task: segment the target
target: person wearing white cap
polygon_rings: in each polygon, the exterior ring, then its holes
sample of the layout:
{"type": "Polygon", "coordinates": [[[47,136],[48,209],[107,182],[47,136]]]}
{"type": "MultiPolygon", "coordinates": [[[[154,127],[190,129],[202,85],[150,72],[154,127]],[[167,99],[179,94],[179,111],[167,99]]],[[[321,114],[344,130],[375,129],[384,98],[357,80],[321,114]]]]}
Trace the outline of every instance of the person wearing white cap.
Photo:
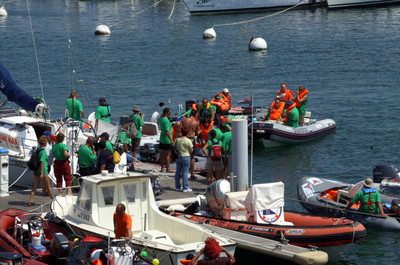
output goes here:
{"type": "Polygon", "coordinates": [[[230,93],[229,95],[229,90],[228,88],[224,88],[222,92],[223,93],[216,94],[219,96],[226,102],[227,102],[229,106],[228,111],[231,107],[231,103],[232,99],[230,93]]]}
{"type": "Polygon", "coordinates": [[[380,214],[384,216],[388,216],[384,212],[382,206],[381,200],[379,192],[374,187],[373,189],[374,184],[372,178],[366,178],[363,182],[363,188],[357,192],[353,199],[348,204],[344,211],[346,211],[351,208],[355,204],[360,203],[359,211],[370,214],[380,214]]]}

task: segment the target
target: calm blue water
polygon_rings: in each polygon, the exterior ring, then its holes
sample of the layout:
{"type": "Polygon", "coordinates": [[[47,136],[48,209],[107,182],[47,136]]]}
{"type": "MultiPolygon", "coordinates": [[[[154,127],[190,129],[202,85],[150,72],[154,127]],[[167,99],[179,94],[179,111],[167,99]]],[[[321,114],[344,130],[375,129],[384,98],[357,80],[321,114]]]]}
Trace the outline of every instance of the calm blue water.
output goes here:
{"type": "MultiPolygon", "coordinates": [[[[188,99],[211,97],[227,86],[236,101],[254,94],[256,106],[266,106],[270,104],[281,82],[287,82],[293,91],[302,84],[310,90],[308,108],[317,119],[332,118],[337,122],[337,132],[316,141],[300,145],[268,149],[256,147],[254,151],[253,183],[285,181],[287,198],[296,198],[297,179],[306,175],[355,182],[372,175],[373,165],[389,162],[400,166],[399,149],[400,113],[398,104],[400,77],[398,63],[400,59],[400,6],[330,11],[324,9],[291,11],[252,23],[225,27],[216,27],[217,36],[215,40],[202,40],[202,33],[213,25],[242,21],[272,14],[270,13],[190,17],[183,2],[178,0],[172,17],[167,20],[173,5],[173,0],[160,2],[156,7],[150,7],[157,1],[53,1],[38,0],[30,2],[31,19],[35,37],[45,100],[51,108],[52,118],[59,118],[64,112],[66,98],[72,89],[77,89],[86,115],[95,110],[98,97],[105,96],[111,105],[113,122],[117,122],[120,115],[130,113],[133,106],[139,104],[148,120],[157,102],[170,99],[179,104],[188,99]],[[268,44],[267,52],[248,52],[248,43],[252,36],[264,38],[268,44]],[[94,31],[101,23],[109,26],[112,34],[106,37],[95,36],[94,31]],[[76,70],[75,80],[84,80],[71,82],[71,68],[76,70]],[[73,49],[68,51],[68,40],[70,38],[73,49]]],[[[37,72],[27,7],[25,0],[16,0],[6,4],[9,17],[0,19],[0,58],[20,86],[33,95],[42,96],[37,72]]],[[[398,234],[371,231],[364,242],[347,246],[339,250],[332,264],[396,264],[398,255],[396,251],[400,246],[398,234]]],[[[302,209],[296,201],[287,200],[286,209],[302,209]]]]}

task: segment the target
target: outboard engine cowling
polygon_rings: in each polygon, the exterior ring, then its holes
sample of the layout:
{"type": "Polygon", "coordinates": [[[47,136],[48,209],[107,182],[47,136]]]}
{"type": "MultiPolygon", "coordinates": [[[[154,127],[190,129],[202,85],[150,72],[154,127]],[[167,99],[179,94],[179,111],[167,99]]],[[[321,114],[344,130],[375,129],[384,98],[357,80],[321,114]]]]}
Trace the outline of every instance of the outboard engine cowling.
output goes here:
{"type": "Polygon", "coordinates": [[[211,211],[216,215],[220,215],[222,210],[223,210],[225,197],[225,193],[231,191],[230,188],[230,182],[226,180],[222,179],[221,180],[215,181],[210,184],[207,188],[205,194],[208,205],[209,206],[211,211]]]}
{"type": "Polygon", "coordinates": [[[23,264],[22,257],[22,255],[20,254],[9,252],[0,252],[0,264],[14,265],[23,264]]]}
{"type": "Polygon", "coordinates": [[[61,233],[55,233],[52,238],[50,251],[53,256],[58,260],[64,260],[67,258],[69,250],[69,243],[67,237],[61,233]]]}
{"type": "Polygon", "coordinates": [[[373,172],[373,181],[376,183],[381,183],[383,179],[387,179],[390,180],[395,179],[399,181],[398,169],[393,165],[389,164],[381,164],[383,165],[378,165],[374,167],[373,172]]]}

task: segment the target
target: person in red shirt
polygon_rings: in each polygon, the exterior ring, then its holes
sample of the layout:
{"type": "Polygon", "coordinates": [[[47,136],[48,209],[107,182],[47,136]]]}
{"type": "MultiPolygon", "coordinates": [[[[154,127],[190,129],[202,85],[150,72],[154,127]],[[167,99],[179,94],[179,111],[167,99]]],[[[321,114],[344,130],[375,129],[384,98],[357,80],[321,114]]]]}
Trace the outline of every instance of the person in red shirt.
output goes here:
{"type": "Polygon", "coordinates": [[[123,204],[118,204],[116,208],[116,211],[113,216],[114,226],[115,239],[130,239],[132,235],[132,230],[131,232],[132,226],[132,219],[130,215],[126,213],[125,212],[125,205],[123,204]]]}

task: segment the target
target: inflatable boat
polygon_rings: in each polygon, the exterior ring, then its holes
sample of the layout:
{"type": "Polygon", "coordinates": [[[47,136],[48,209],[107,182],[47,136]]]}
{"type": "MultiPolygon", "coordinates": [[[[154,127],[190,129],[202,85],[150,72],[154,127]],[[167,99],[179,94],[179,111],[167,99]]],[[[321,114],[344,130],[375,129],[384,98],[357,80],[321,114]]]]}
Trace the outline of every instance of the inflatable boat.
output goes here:
{"type": "Polygon", "coordinates": [[[310,118],[309,112],[305,119],[305,124],[296,128],[284,125],[281,121],[272,120],[264,121],[256,121],[249,124],[248,128],[249,138],[253,137],[254,140],[261,140],[265,147],[276,146],[284,144],[296,144],[310,141],[333,132],[336,130],[336,125],[335,121],[331,119],[317,120],[310,118]]]}
{"type": "MultiPolygon", "coordinates": [[[[313,177],[304,177],[299,180],[298,189],[298,195],[299,201],[309,212],[326,216],[335,217],[343,217],[343,212],[342,211],[355,195],[363,186],[363,180],[356,184],[350,184],[338,181],[331,180],[313,177]]],[[[356,209],[357,205],[353,205],[351,209],[344,214],[346,218],[362,223],[366,228],[373,228],[386,231],[400,232],[400,226],[399,219],[397,217],[399,213],[399,205],[400,201],[398,197],[388,196],[382,193],[380,195],[383,207],[388,216],[376,215],[360,212],[356,209]]]]}
{"type": "Polygon", "coordinates": [[[288,212],[283,210],[283,204],[284,184],[280,182],[253,185],[250,191],[229,192],[229,182],[225,180],[220,180],[211,184],[207,189],[204,202],[198,201],[179,213],[174,205],[168,207],[167,211],[170,211],[170,215],[186,220],[198,223],[205,223],[210,225],[269,239],[285,242],[289,241],[290,244],[303,247],[315,246],[322,247],[339,245],[351,243],[362,240],[367,234],[365,228],[362,224],[346,219],[320,217],[298,213],[288,212]]]}

